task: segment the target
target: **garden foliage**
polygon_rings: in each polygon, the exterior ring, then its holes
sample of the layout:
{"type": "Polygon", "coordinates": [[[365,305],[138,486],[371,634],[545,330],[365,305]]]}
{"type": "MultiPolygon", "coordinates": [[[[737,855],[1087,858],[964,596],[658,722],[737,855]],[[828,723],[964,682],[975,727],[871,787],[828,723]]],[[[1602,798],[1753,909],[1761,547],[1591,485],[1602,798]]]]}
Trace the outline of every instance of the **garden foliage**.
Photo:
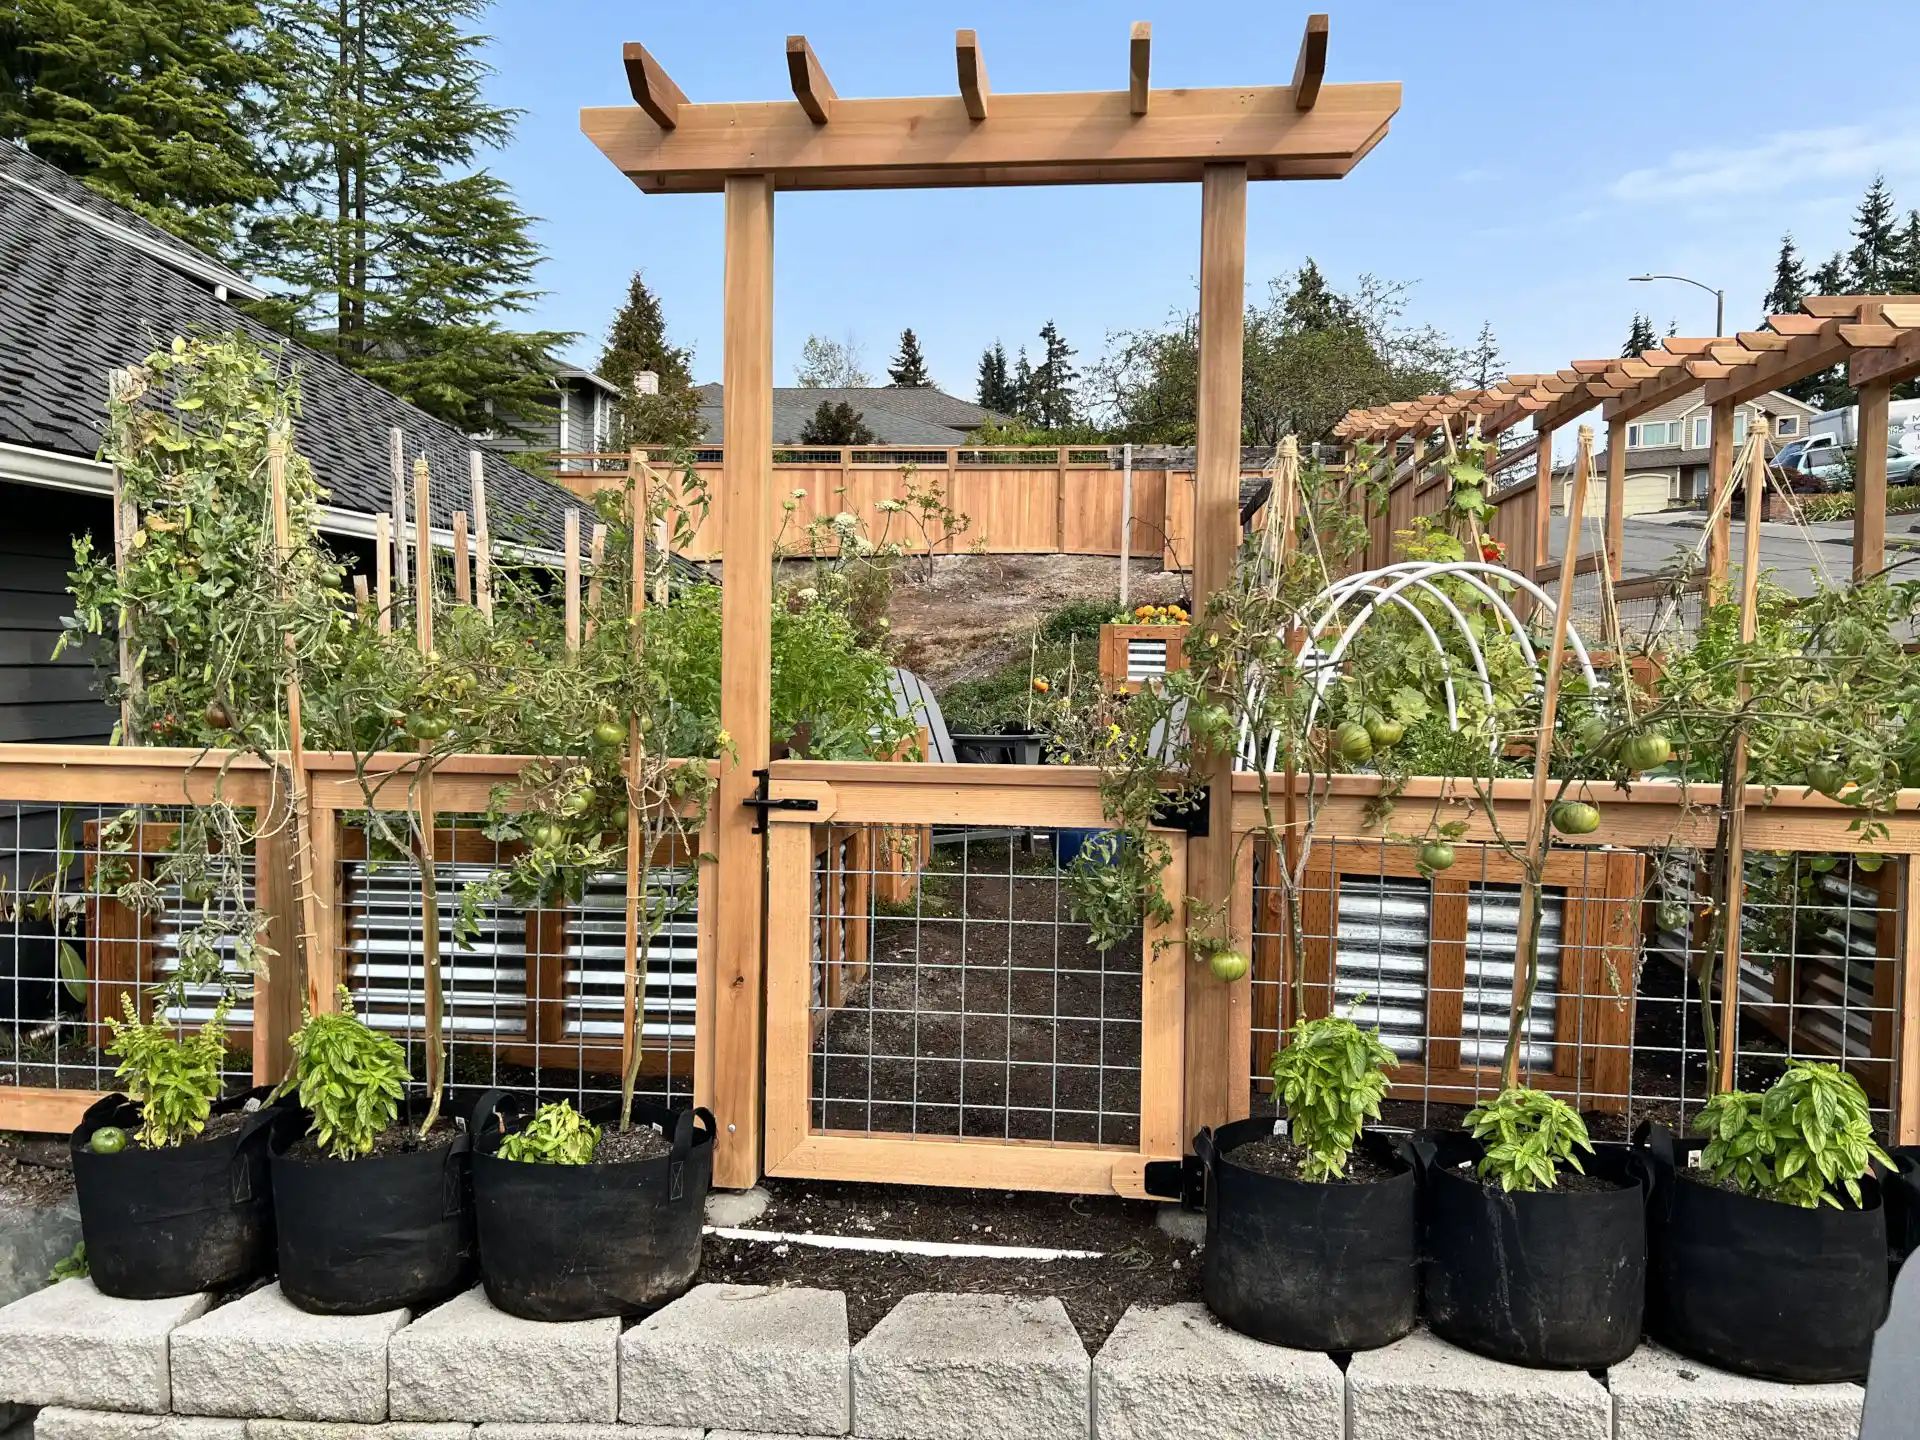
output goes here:
{"type": "Polygon", "coordinates": [[[1791,1065],[1762,1095],[1733,1089],[1712,1097],[1697,1118],[1696,1129],[1709,1139],[1700,1163],[1717,1180],[1733,1182],[1743,1193],[1808,1208],[1841,1205],[1836,1192],[1843,1191],[1857,1206],[1861,1201],[1859,1179],[1869,1173],[1872,1162],[1893,1163],[1875,1142],[1867,1097],[1855,1077],[1830,1064],[1802,1061],[1791,1065]]]}
{"type": "Polygon", "coordinates": [[[1368,1120],[1378,1119],[1396,1057],[1381,1041],[1378,1028],[1364,1030],[1346,1017],[1329,1016],[1295,1023],[1286,1045],[1272,1056],[1271,1071],[1288,1118],[1291,1138],[1309,1154],[1302,1173],[1309,1181],[1342,1179],[1351,1152],[1368,1120]]]}

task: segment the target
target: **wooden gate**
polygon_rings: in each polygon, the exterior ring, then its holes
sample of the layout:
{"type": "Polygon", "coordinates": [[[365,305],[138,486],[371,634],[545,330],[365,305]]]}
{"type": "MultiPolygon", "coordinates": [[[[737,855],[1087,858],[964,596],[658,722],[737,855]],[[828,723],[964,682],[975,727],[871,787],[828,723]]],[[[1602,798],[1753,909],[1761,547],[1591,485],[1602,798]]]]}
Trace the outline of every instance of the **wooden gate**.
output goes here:
{"type": "MultiPolygon", "coordinates": [[[[1097,774],[1077,770],[1015,766],[925,766],[789,761],[772,766],[771,795],[816,807],[767,812],[768,925],[765,1051],[765,1171],[774,1176],[1143,1195],[1143,1165],[1183,1153],[1184,914],[1101,955],[1072,917],[1059,869],[1101,825],[1097,774]]],[[[1169,897],[1185,895],[1186,837],[1170,831],[1169,897]]]]}

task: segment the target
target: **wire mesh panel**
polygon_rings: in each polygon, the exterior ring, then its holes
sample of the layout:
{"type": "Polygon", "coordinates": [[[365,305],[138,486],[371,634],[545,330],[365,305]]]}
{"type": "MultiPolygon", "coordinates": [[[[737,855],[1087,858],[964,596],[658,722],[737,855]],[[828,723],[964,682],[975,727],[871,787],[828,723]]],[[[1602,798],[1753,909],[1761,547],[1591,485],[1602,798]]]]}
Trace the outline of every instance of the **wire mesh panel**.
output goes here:
{"type": "MultiPolygon", "coordinates": [[[[927,822],[949,797],[904,786],[900,823],[769,823],[766,1170],[777,1175],[1140,1193],[1144,1158],[1179,1154],[1185,951],[1182,923],[1144,930],[1101,951],[1076,916],[1066,870],[1099,832],[1039,824],[1010,790],[1005,824],[927,822]]],[[[975,766],[952,771],[954,788],[980,783],[979,809],[991,810],[995,777],[975,766]]],[[[1166,893],[1185,894],[1183,837],[1174,836],[1166,893]]],[[[1097,790],[1091,780],[1071,803],[1097,816],[1097,790]]],[[[872,798],[890,798],[890,787],[874,782],[872,798]]]]}
{"type": "Polygon", "coordinates": [[[261,917],[254,907],[254,812],[224,807],[191,814],[176,807],[12,802],[0,802],[0,1084],[24,1090],[99,1092],[117,1089],[110,1022],[133,1010],[144,1019],[166,1018],[182,1029],[203,1025],[226,996],[224,1079],[231,1089],[253,1083],[251,998],[261,917]]]}
{"type": "MultiPolygon", "coordinates": [[[[1275,1108],[1267,1064],[1296,1015],[1336,1013],[1375,1027],[1399,1061],[1384,1119],[1399,1127],[1457,1124],[1467,1107],[1496,1093],[1511,1022],[1522,892],[1518,865],[1496,846],[1458,845],[1452,868],[1423,875],[1411,845],[1333,837],[1315,842],[1297,898],[1298,932],[1275,858],[1263,848],[1256,858],[1251,1102],[1256,1114],[1275,1108]],[[1293,954],[1303,962],[1296,991],[1293,954]]],[[[1684,1128],[1708,1098],[1721,1057],[1722,988],[1709,974],[1712,921],[1705,856],[1696,849],[1554,848],[1543,885],[1537,989],[1523,1021],[1518,1052],[1530,1084],[1560,1094],[1585,1112],[1594,1134],[1620,1138],[1648,1119],[1684,1128]]],[[[1792,1058],[1842,1061],[1867,1090],[1878,1124],[1888,1128],[1898,999],[1901,863],[1797,852],[1749,856],[1732,1058],[1739,1088],[1763,1090],[1792,1058]]]]}
{"type": "MultiPolygon", "coordinates": [[[[623,871],[563,871],[538,896],[517,899],[492,884],[518,851],[483,834],[481,817],[442,814],[435,840],[440,962],[450,1083],[457,1103],[495,1086],[588,1106],[619,1098],[625,1014],[626,877],[623,871]]],[[[349,823],[342,838],[337,880],[339,971],[362,1019],[404,1042],[416,1075],[424,1074],[423,888],[419,862],[361,823],[349,823]]],[[[684,1104],[692,1094],[699,922],[698,867],[683,853],[648,868],[640,995],[641,1097],[684,1104]]],[[[405,816],[391,816],[388,834],[405,836],[405,816]]]]}

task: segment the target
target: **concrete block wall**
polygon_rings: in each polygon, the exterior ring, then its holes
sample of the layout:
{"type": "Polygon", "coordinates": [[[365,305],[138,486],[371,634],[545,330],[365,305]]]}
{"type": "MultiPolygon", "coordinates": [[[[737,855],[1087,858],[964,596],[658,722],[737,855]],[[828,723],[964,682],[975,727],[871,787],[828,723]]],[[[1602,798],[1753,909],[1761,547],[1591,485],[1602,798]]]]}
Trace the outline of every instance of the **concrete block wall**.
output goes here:
{"type": "Polygon", "coordinates": [[[1647,1345],[1607,1375],[1521,1370],[1466,1353],[1422,1331],[1340,1366],[1327,1356],[1272,1347],[1220,1327],[1199,1304],[1133,1308],[1091,1357],[1058,1299],[938,1294],[908,1296],[857,1344],[850,1343],[845,1296],[833,1291],[706,1285],[625,1330],[616,1320],[545,1326],[503,1315],[476,1289],[423,1316],[315,1317],[296,1310],[270,1285],[214,1310],[205,1296],[153,1302],[113,1301],[77,1279],[0,1308],[0,1401],[41,1408],[32,1422],[38,1440],[724,1440],[851,1436],[867,1440],[984,1440],[1006,1434],[1045,1440],[1267,1440],[1710,1440],[1855,1440],[1864,1392],[1856,1385],[1788,1386],[1741,1379],[1647,1345]]]}

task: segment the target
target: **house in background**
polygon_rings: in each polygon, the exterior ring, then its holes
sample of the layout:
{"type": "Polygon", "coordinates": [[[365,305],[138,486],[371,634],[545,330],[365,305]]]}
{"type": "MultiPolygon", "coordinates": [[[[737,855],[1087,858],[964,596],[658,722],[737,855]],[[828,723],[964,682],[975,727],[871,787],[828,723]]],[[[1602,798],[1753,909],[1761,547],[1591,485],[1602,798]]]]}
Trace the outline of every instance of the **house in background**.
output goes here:
{"type": "MultiPolygon", "coordinates": [[[[95,696],[90,661],[81,655],[49,659],[70,601],[66,587],[75,536],[92,534],[96,552],[112,549],[110,468],[95,458],[102,440],[108,372],[137,361],[176,336],[211,336],[243,331],[263,346],[280,349],[300,376],[303,412],[294,439],[328,493],[320,528],[336,551],[368,569],[375,513],[390,510],[390,432],[401,430],[408,459],[425,456],[435,477],[433,519],[438,543],[451,545],[451,512],[465,506],[472,440],[321,353],[305,349],[253,321],[230,303],[262,294],[248,280],[12,145],[0,141],[0,506],[7,519],[0,537],[0,741],[97,742],[107,740],[117,716],[95,696]]],[[[556,549],[572,495],[491,453],[484,462],[493,532],[540,550],[556,549]]]]}
{"type": "MultiPolygon", "coordinates": [[[[776,387],[773,392],[773,441],[780,446],[800,445],[802,432],[823,401],[831,406],[844,402],[861,415],[881,446],[951,448],[965,443],[968,433],[991,421],[1007,419],[999,413],[928,387],[829,388],[825,387],[776,387]]],[[[712,446],[723,443],[723,387],[716,383],[697,387],[704,442],[712,446]]]]}
{"type": "Polygon", "coordinates": [[[606,451],[611,443],[614,407],[620,396],[618,388],[595,373],[578,367],[557,363],[549,366],[555,393],[555,405],[530,416],[516,416],[516,427],[529,434],[494,433],[478,437],[478,443],[493,454],[559,455],[606,451]]]}
{"type": "MultiPolygon", "coordinates": [[[[1707,493],[1711,418],[1704,385],[1646,413],[1626,427],[1627,467],[1622,512],[1631,515],[1704,505],[1707,493]]],[[[1770,421],[1773,450],[1804,435],[1817,408],[1782,392],[1770,392],[1736,408],[1734,434],[1736,444],[1744,440],[1755,417],[1763,415],[1770,421]]],[[[1570,498],[1570,475],[1565,467],[1555,473],[1561,480],[1555,507],[1564,513],[1570,498]]],[[[1593,457],[1594,474],[1605,475],[1608,466],[1604,450],[1593,457]]]]}

